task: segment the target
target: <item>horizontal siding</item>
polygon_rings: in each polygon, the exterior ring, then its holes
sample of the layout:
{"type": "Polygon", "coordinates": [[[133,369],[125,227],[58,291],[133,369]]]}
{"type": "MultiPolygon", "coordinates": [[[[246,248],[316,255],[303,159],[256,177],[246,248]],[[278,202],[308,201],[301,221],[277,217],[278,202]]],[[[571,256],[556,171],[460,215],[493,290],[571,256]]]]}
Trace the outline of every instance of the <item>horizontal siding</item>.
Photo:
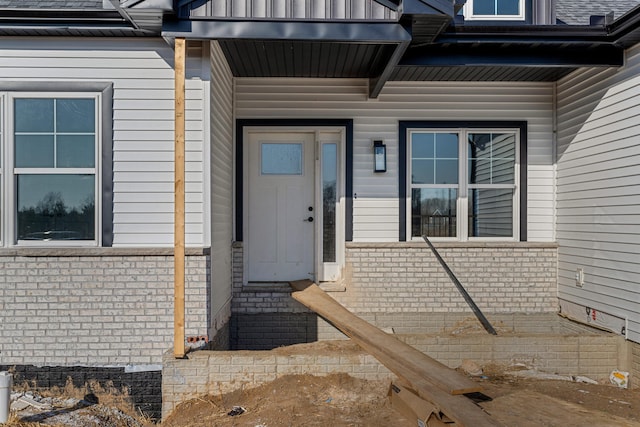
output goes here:
{"type": "Polygon", "coordinates": [[[354,120],[354,240],[364,242],[398,241],[398,122],[402,120],[527,120],[529,129],[528,174],[528,233],[530,241],[553,241],[553,203],[552,94],[552,84],[540,83],[438,83],[388,82],[378,99],[369,99],[367,81],[340,79],[260,79],[238,78],[236,82],[236,113],[238,118],[325,118],[354,120]],[[372,170],[372,139],[383,139],[387,145],[387,173],[375,174],[372,170]]]}
{"type": "MultiPolygon", "coordinates": [[[[211,83],[211,107],[210,114],[212,147],[210,156],[211,160],[211,201],[212,283],[212,292],[211,301],[212,319],[219,319],[221,311],[230,303],[232,278],[231,244],[233,237],[233,122],[233,77],[218,43],[214,41],[210,43],[211,83]]],[[[219,325],[213,325],[214,329],[218,329],[219,325]]]]}
{"type": "MultiPolygon", "coordinates": [[[[114,246],[171,246],[173,242],[173,212],[174,78],[172,49],[162,39],[42,39],[15,38],[4,40],[0,49],[0,89],[3,81],[58,81],[63,82],[108,81],[113,83],[113,96],[114,246]]],[[[203,115],[205,99],[202,78],[202,49],[199,43],[189,45],[187,65],[186,101],[186,241],[188,246],[201,246],[205,244],[203,223],[206,216],[204,202],[204,169],[203,158],[205,135],[203,115]]]]}
{"type": "Polygon", "coordinates": [[[628,335],[630,339],[640,342],[640,224],[640,147],[637,142],[640,137],[640,49],[636,48],[627,51],[626,66],[618,70],[581,70],[558,82],[557,236],[559,245],[559,294],[563,299],[620,317],[628,319],[628,335]],[[584,270],[585,283],[582,288],[575,287],[575,272],[578,267],[584,270]]]}

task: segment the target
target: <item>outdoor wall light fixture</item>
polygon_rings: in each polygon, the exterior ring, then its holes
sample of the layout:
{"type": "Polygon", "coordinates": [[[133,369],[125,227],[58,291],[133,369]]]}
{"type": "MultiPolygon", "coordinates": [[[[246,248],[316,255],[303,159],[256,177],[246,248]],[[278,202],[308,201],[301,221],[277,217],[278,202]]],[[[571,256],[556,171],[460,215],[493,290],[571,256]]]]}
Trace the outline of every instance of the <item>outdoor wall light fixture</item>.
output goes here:
{"type": "Polygon", "coordinates": [[[373,140],[374,146],[373,145],[374,154],[374,172],[378,173],[382,172],[386,172],[387,169],[386,164],[386,146],[382,140],[373,140]]]}

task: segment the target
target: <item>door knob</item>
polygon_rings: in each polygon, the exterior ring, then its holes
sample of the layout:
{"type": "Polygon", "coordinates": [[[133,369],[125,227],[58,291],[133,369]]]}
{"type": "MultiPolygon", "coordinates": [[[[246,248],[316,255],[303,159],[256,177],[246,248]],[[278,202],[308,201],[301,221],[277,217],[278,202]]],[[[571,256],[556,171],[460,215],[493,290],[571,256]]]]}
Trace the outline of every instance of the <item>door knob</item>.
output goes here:
{"type": "Polygon", "coordinates": [[[311,216],[310,216],[306,219],[302,221],[307,222],[313,222],[314,220],[315,219],[311,216]]]}

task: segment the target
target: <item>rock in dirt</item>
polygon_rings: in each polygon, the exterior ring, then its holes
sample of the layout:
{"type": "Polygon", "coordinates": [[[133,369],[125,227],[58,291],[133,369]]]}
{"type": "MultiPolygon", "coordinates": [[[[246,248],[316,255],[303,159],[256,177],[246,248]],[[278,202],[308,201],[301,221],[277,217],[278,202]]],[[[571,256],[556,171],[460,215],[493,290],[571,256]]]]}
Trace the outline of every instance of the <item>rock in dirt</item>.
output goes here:
{"type": "Polygon", "coordinates": [[[478,377],[483,375],[483,369],[475,362],[471,360],[467,359],[466,359],[462,361],[460,368],[460,369],[467,374],[471,376],[475,376],[478,377]]]}

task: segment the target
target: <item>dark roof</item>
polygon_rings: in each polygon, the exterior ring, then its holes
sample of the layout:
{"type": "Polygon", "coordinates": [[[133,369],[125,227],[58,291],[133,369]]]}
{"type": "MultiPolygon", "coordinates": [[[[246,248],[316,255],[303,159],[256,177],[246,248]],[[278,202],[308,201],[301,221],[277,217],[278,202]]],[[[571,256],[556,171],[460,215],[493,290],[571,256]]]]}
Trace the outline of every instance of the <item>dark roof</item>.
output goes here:
{"type": "Polygon", "coordinates": [[[561,23],[573,25],[589,25],[590,21],[590,16],[599,15],[606,15],[612,11],[614,15],[614,19],[618,19],[627,12],[640,4],[640,0],[601,0],[595,1],[573,0],[556,0],[556,19],[561,23]]]}
{"type": "Polygon", "coordinates": [[[0,0],[0,8],[40,9],[103,9],[103,0],[0,0]]]}

